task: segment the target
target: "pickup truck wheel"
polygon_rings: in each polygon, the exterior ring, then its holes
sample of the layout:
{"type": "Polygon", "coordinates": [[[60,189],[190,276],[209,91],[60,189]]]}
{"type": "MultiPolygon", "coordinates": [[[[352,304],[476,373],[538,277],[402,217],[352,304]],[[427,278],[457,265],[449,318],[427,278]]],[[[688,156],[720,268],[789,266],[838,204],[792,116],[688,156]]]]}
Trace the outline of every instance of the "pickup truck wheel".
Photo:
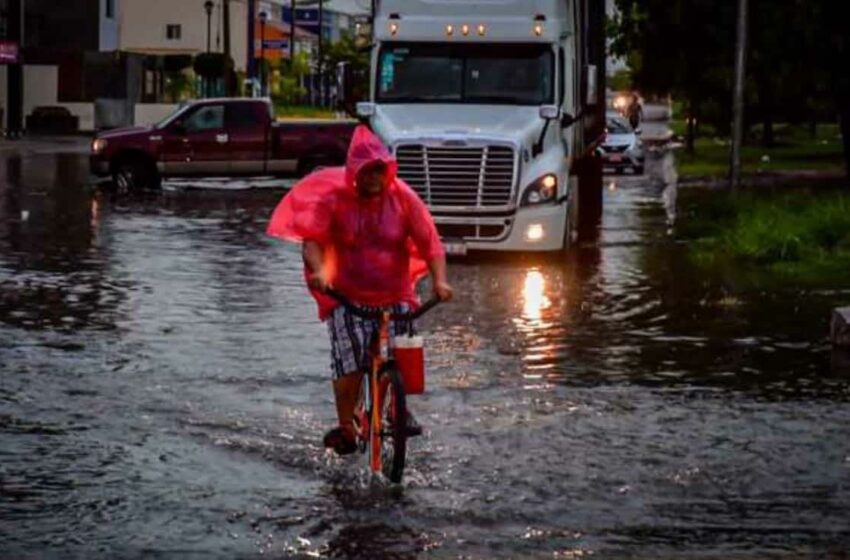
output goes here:
{"type": "Polygon", "coordinates": [[[156,189],[159,185],[159,178],[155,170],[150,169],[150,167],[141,162],[133,161],[127,161],[117,165],[113,173],[113,180],[119,194],[126,194],[136,192],[147,189],[156,189]]]}

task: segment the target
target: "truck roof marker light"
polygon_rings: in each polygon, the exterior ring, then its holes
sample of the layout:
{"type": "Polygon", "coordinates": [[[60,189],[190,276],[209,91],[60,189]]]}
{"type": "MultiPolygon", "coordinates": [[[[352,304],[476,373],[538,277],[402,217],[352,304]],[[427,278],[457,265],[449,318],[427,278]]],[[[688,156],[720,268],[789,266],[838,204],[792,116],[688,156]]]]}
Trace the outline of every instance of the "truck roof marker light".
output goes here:
{"type": "Polygon", "coordinates": [[[446,35],[449,36],[453,36],[454,32],[454,26],[450,24],[446,25],[446,35]]]}
{"type": "Polygon", "coordinates": [[[480,23],[477,27],[477,31],[479,36],[485,36],[486,32],[486,26],[480,23]]]}
{"type": "Polygon", "coordinates": [[[533,29],[534,34],[539,37],[543,35],[544,29],[544,23],[546,20],[546,16],[542,14],[537,14],[534,19],[535,23],[533,29]]]}
{"type": "Polygon", "coordinates": [[[469,25],[465,24],[461,26],[461,31],[464,36],[468,36],[470,29],[469,25]]]}

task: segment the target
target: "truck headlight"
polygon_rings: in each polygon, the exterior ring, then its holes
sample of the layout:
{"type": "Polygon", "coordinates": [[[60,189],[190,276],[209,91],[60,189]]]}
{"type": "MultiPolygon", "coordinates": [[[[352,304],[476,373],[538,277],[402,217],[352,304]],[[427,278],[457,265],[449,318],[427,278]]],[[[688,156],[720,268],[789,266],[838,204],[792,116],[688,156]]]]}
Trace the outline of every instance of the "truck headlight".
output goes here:
{"type": "Polygon", "coordinates": [[[106,139],[98,138],[92,141],[91,149],[93,154],[98,154],[104,151],[108,143],[106,139]]]}
{"type": "Polygon", "coordinates": [[[557,176],[553,174],[548,174],[539,178],[526,188],[523,194],[521,202],[521,206],[526,206],[545,203],[554,200],[557,194],[557,176]]]}

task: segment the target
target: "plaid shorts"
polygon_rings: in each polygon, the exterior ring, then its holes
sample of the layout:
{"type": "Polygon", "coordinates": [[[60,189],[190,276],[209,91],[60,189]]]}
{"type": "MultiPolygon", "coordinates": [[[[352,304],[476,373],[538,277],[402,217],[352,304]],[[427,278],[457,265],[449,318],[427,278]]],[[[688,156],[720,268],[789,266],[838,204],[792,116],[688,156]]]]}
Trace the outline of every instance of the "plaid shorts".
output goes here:
{"type": "MultiPolygon", "coordinates": [[[[356,371],[368,371],[371,366],[369,352],[371,340],[379,326],[379,320],[364,319],[355,315],[341,305],[336,307],[328,318],[327,323],[331,344],[331,368],[335,379],[356,371]]],[[[390,348],[393,343],[393,337],[403,335],[411,332],[415,335],[415,324],[405,321],[390,321],[390,348]]],[[[405,303],[393,305],[390,309],[392,313],[405,313],[410,311],[410,306],[405,303]]]]}

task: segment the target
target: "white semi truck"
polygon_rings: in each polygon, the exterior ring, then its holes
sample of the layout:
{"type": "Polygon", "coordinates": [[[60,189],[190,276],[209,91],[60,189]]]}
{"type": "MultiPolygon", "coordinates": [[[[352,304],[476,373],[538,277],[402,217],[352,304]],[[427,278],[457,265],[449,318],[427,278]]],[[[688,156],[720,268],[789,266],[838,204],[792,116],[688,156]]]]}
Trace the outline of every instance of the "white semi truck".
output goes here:
{"type": "Polygon", "coordinates": [[[368,99],[356,104],[356,113],[390,146],[399,162],[399,175],[410,184],[430,208],[449,253],[465,254],[469,250],[526,251],[554,251],[564,249],[583,231],[591,230],[601,211],[601,169],[593,150],[604,134],[604,0],[376,0],[374,10],[368,99]]]}

